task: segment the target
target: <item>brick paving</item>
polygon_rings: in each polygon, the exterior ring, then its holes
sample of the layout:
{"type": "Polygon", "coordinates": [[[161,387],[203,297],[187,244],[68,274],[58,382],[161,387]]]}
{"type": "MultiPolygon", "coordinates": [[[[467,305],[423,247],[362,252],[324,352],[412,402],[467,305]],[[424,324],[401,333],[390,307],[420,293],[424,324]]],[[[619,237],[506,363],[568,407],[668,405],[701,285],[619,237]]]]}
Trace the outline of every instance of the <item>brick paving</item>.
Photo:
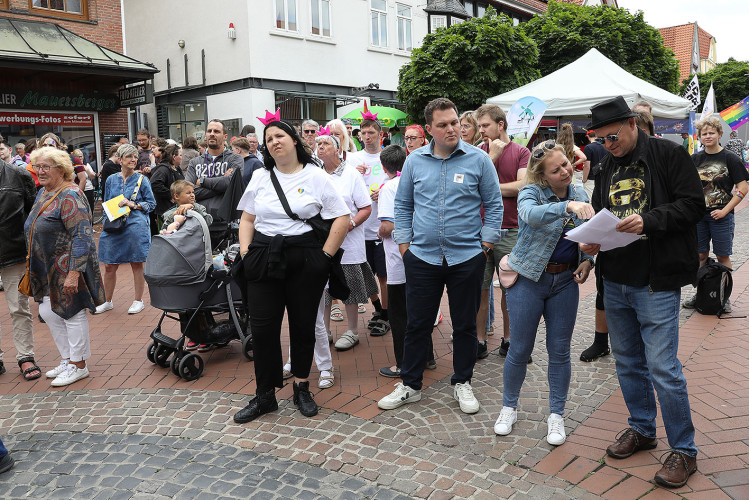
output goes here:
{"type": "MultiPolygon", "coordinates": [[[[501,406],[502,358],[498,356],[499,336],[490,337],[490,357],[477,363],[473,387],[483,409],[473,416],[460,413],[448,382],[451,371],[450,315],[445,299],[441,307],[446,319],[434,332],[438,369],[426,372],[422,402],[382,413],[374,402],[390,391],[394,380],[376,376],[379,368],[393,363],[391,337],[361,337],[361,344],[349,352],[333,352],[336,381],[333,388],[314,392],[322,413],[313,419],[302,418],[290,401],[291,386],[279,390],[279,411],[242,426],[230,419],[255,390],[251,362],[245,361],[238,343],[202,355],[207,362],[202,378],[188,383],[146,360],[145,349],[160,312],[150,307],[136,317],[125,314],[132,299],[132,280],[124,266],[120,271],[114,311],[90,318],[92,342],[91,377],[66,388],[53,389],[45,379],[25,383],[14,367],[10,320],[5,302],[0,300],[0,316],[8,373],[0,377],[0,430],[18,462],[15,471],[0,478],[0,498],[69,498],[74,495],[95,498],[535,498],[749,498],[749,368],[745,367],[749,346],[738,318],[717,319],[683,311],[680,355],[688,382],[700,453],[699,470],[682,489],[671,492],[656,487],[651,479],[666,445],[617,462],[605,457],[605,448],[627,421],[611,355],[589,364],[578,361],[579,354],[592,340],[594,304],[592,279],[581,287],[581,302],[572,346],[573,372],[565,418],[568,442],[555,449],[545,442],[548,397],[543,323],[519,403],[519,420],[510,436],[496,437],[491,429],[501,406]],[[173,458],[172,467],[152,466],[165,457],[173,458]]],[[[749,267],[743,265],[749,254],[749,211],[738,211],[734,259],[734,317],[749,309],[749,267]]],[[[59,357],[46,327],[35,322],[37,361],[44,371],[56,365],[59,357]]],[[[336,337],[344,332],[346,323],[332,323],[336,337]]],[[[176,325],[169,325],[165,332],[176,336],[176,325]]],[[[359,316],[362,328],[370,313],[359,316]]]]}

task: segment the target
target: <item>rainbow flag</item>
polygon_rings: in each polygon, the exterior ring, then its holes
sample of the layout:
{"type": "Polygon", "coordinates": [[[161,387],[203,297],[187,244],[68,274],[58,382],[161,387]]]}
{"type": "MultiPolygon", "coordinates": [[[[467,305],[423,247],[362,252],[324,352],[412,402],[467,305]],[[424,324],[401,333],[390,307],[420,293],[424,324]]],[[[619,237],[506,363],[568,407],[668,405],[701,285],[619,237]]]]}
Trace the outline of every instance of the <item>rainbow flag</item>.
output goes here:
{"type": "Polygon", "coordinates": [[[735,130],[745,123],[749,122],[749,95],[746,98],[720,112],[721,116],[731,128],[733,130],[735,130]]]}

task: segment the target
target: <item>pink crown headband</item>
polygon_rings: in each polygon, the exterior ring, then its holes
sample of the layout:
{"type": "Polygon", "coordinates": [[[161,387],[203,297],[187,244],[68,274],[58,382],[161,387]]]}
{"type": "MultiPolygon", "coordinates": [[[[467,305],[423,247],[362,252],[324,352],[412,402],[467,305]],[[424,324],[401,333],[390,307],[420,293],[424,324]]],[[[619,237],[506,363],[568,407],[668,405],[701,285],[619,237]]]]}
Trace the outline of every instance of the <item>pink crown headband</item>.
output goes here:
{"type": "Polygon", "coordinates": [[[362,120],[371,120],[376,121],[377,119],[377,113],[372,114],[368,109],[366,100],[365,102],[364,100],[364,110],[365,111],[361,112],[362,117],[362,120]]]}
{"type": "Polygon", "coordinates": [[[278,108],[275,114],[271,114],[267,109],[265,118],[257,117],[260,122],[267,126],[270,123],[274,121],[280,121],[280,108],[278,108]]]}
{"type": "Polygon", "coordinates": [[[324,136],[331,135],[331,130],[329,126],[327,127],[321,127],[318,133],[318,136],[324,136]]]}

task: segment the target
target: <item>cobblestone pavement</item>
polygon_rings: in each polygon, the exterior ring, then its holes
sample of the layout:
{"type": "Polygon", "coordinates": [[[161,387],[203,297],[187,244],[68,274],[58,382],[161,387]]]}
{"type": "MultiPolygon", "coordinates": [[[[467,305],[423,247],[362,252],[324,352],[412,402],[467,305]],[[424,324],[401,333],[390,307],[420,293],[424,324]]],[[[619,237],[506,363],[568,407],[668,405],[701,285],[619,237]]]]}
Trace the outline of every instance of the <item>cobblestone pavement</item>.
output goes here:
{"type": "MultiPolygon", "coordinates": [[[[594,476],[610,478],[606,498],[679,498],[649,482],[641,471],[632,470],[598,473],[605,463],[601,454],[588,457],[580,449],[613,438],[591,432],[591,415],[606,413],[619,390],[611,355],[591,363],[581,363],[578,355],[592,341],[594,302],[592,282],[581,287],[581,301],[572,346],[573,368],[565,419],[569,442],[555,450],[545,442],[548,397],[543,323],[519,402],[519,420],[510,436],[497,437],[491,429],[501,407],[502,359],[495,350],[477,364],[472,386],[483,408],[475,415],[462,414],[453,398],[448,375],[432,381],[424,390],[421,402],[383,413],[372,407],[372,397],[391,391],[388,384],[358,398],[328,388],[316,396],[322,403],[320,416],[304,419],[290,402],[288,386],[279,392],[279,410],[246,425],[235,425],[230,417],[249,400],[247,382],[225,383],[239,374],[223,375],[222,384],[176,383],[168,387],[153,387],[144,376],[135,388],[87,385],[80,391],[74,385],[64,390],[24,393],[24,385],[5,384],[10,373],[0,378],[0,427],[3,439],[18,462],[13,472],[0,476],[0,498],[423,498],[436,499],[459,498],[600,498],[601,493],[584,481],[594,476]],[[638,488],[627,489],[640,474],[638,488]]],[[[694,479],[695,488],[679,493],[684,497],[741,498],[749,479],[738,473],[694,479]]],[[[749,467],[749,434],[745,431],[749,410],[732,412],[725,426],[732,430],[729,466],[736,470],[749,467]]],[[[749,211],[737,212],[734,268],[746,262],[749,251],[749,211]]],[[[749,307],[749,300],[743,298],[748,281],[737,274],[734,308],[739,311],[749,307]]],[[[445,338],[436,346],[442,370],[450,366],[450,343],[445,338]]],[[[144,339],[153,327],[146,322],[109,327],[137,328],[144,339]]],[[[10,331],[7,307],[0,300],[0,322],[5,332],[10,331]]],[[[54,347],[49,344],[36,358],[55,359],[54,347]]],[[[365,344],[352,354],[358,363],[370,353],[365,344]]],[[[749,398],[749,387],[731,387],[738,397],[749,398]]],[[[6,333],[6,364],[14,355],[6,333]]],[[[693,322],[689,311],[682,311],[681,324],[693,322]]],[[[745,357],[749,349],[737,343],[737,354],[745,357]]],[[[342,370],[341,378],[353,379],[360,375],[342,370]]],[[[141,357],[141,344],[126,348],[141,357]]],[[[626,419],[619,414],[612,413],[597,418],[626,419]]],[[[714,335],[720,335],[720,326],[711,326],[714,335]]],[[[703,397],[708,403],[718,407],[720,402],[703,397]]]]}

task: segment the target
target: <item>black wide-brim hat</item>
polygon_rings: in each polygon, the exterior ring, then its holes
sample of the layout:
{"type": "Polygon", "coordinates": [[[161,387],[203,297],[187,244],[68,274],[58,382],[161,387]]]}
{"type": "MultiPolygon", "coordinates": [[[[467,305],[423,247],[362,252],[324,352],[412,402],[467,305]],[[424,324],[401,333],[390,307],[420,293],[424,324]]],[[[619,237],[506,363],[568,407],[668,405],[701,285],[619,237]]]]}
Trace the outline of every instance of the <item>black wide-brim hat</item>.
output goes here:
{"type": "Polygon", "coordinates": [[[594,130],[612,123],[622,121],[629,118],[639,116],[635,113],[633,113],[622,96],[617,97],[605,100],[591,107],[591,121],[586,128],[589,130],[594,130]]]}

